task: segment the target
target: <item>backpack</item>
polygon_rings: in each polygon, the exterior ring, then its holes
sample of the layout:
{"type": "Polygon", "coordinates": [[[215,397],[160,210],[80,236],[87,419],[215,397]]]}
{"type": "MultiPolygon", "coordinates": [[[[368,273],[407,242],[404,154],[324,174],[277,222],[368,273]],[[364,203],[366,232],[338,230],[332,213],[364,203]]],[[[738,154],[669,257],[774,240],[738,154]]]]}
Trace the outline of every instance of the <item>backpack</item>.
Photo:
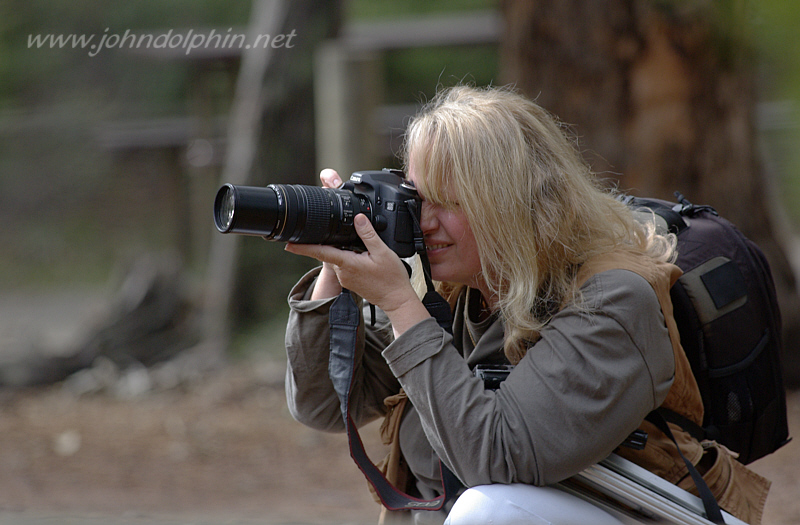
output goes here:
{"type": "Polygon", "coordinates": [[[666,419],[677,424],[698,439],[713,439],[739,454],[738,461],[748,464],[778,449],[789,441],[785,393],[780,363],[781,344],[781,319],[770,268],[763,252],[731,223],[718,215],[712,207],[694,205],[676,192],[679,204],[657,199],[628,197],[622,199],[638,214],[646,214],[651,221],[653,212],[660,227],[676,234],[678,255],[675,263],[684,273],[670,290],[680,340],[700,389],[705,411],[702,428],[677,414],[664,410],[666,419]]]}

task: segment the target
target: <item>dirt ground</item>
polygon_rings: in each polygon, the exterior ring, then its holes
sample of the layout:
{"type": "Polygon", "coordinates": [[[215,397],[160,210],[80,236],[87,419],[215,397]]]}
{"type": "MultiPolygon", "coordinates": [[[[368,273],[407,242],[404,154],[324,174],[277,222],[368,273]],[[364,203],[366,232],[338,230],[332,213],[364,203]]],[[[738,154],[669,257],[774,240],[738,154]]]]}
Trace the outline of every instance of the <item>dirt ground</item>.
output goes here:
{"type": "MultiPolygon", "coordinates": [[[[324,434],[306,428],[293,420],[285,407],[281,363],[250,361],[237,363],[186,386],[125,399],[106,394],[78,396],[59,386],[0,395],[0,523],[18,525],[112,523],[116,524],[345,523],[374,523],[379,509],[369,495],[363,478],[348,455],[344,436],[324,434]]],[[[764,525],[800,524],[800,446],[796,441],[754,464],[754,469],[774,482],[767,506],[764,525]]],[[[800,391],[789,395],[792,435],[800,435],[800,391]]],[[[373,458],[378,460],[383,452],[373,425],[362,433],[373,458]]]]}
{"type": "MultiPolygon", "coordinates": [[[[282,367],[252,362],[236,364],[184,387],[145,394],[134,399],[120,399],[108,393],[77,397],[61,386],[3,394],[0,403],[0,523],[29,523],[25,517],[74,516],[136,519],[136,523],[161,523],[168,517],[179,522],[230,523],[234,520],[254,520],[258,523],[373,523],[379,509],[366,490],[366,483],[348,456],[345,436],[319,433],[294,422],[286,408],[282,383],[282,367]]],[[[380,445],[373,440],[371,450],[380,455],[380,445]]]]}

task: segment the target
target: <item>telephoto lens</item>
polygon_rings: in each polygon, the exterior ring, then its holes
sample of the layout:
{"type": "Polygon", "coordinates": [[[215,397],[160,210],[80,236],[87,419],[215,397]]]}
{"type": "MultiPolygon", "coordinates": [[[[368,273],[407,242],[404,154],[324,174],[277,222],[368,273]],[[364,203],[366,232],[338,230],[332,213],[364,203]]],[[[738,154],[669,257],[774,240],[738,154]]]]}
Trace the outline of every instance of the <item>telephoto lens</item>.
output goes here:
{"type": "Polygon", "coordinates": [[[354,216],[362,212],[372,219],[371,204],[367,198],[347,190],[301,185],[272,184],[266,187],[256,187],[225,184],[218,191],[214,206],[214,218],[217,229],[223,233],[235,233],[261,236],[269,240],[309,244],[349,245],[358,240],[353,223],[354,216]]]}
{"type": "Polygon", "coordinates": [[[360,213],[365,214],[384,243],[400,257],[410,257],[424,248],[421,232],[417,235],[415,231],[420,219],[421,200],[412,184],[407,181],[401,171],[385,169],[380,171],[358,171],[340,188],[324,188],[316,186],[273,184],[263,187],[242,186],[226,184],[219,189],[214,202],[214,219],[217,229],[223,233],[235,233],[261,236],[268,240],[291,242],[301,244],[325,244],[358,251],[366,250],[355,230],[353,218],[360,213]]]}

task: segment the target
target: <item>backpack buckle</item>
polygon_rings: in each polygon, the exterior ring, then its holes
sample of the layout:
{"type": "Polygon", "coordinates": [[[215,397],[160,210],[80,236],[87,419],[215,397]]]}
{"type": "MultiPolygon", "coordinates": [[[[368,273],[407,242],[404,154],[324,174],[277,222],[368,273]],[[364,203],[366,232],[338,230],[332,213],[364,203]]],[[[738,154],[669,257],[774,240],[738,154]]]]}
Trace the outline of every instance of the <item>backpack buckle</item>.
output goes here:
{"type": "Polygon", "coordinates": [[[637,429],[628,436],[620,445],[635,450],[642,450],[645,448],[648,437],[648,433],[642,430],[637,429]]]}

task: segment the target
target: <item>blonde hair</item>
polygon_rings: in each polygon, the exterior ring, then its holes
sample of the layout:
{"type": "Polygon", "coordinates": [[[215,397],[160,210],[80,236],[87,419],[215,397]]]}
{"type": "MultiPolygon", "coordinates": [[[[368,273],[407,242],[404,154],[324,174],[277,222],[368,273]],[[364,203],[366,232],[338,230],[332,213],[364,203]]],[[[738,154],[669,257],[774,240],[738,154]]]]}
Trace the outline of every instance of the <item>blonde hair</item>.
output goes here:
{"type": "MultiPolygon", "coordinates": [[[[405,137],[404,160],[406,170],[413,164],[418,188],[427,200],[444,207],[460,206],[471,227],[478,247],[484,281],[498,299],[498,307],[506,328],[505,353],[513,363],[518,361],[541,329],[558,309],[568,304],[581,304],[575,278],[579,267],[594,256],[616,250],[628,250],[646,254],[659,261],[671,260],[674,252],[674,238],[656,235],[655,225],[641,225],[611,191],[603,188],[555,118],[542,108],[509,88],[481,88],[457,86],[439,92],[409,124],[405,137]]],[[[436,283],[439,289],[452,304],[463,286],[453,283],[436,283]]]]}

